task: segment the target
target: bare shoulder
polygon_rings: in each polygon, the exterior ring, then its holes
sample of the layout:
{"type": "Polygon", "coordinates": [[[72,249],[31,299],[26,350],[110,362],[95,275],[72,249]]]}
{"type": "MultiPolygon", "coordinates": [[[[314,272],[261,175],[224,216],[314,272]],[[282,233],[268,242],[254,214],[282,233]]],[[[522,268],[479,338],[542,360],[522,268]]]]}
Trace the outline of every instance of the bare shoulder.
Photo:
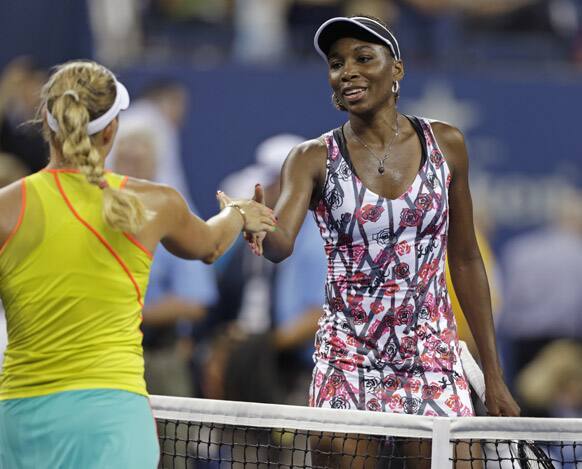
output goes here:
{"type": "Polygon", "coordinates": [[[22,207],[23,199],[23,180],[21,179],[0,189],[0,212],[2,215],[0,218],[0,242],[3,243],[18,221],[22,207]]]}
{"type": "Polygon", "coordinates": [[[125,187],[130,190],[138,194],[147,208],[157,213],[170,213],[174,210],[187,207],[185,200],[181,194],[175,189],[168,185],[157,183],[146,180],[133,178],[130,177],[125,187]]]}
{"type": "Polygon", "coordinates": [[[438,121],[431,122],[431,125],[439,146],[440,147],[447,162],[453,171],[457,167],[467,165],[467,153],[464,135],[457,127],[447,123],[438,121]]]}
{"type": "Polygon", "coordinates": [[[327,156],[327,147],[322,137],[308,140],[296,146],[289,154],[284,164],[284,173],[289,171],[292,173],[299,172],[304,175],[309,174],[316,181],[320,181],[325,172],[325,168],[327,156]]]}
{"type": "Polygon", "coordinates": [[[152,195],[163,198],[173,198],[180,195],[177,190],[168,185],[154,182],[147,180],[128,177],[126,188],[135,192],[141,195],[147,196],[152,195]]]}
{"type": "Polygon", "coordinates": [[[327,148],[325,143],[322,138],[308,140],[300,144],[293,148],[288,157],[287,160],[291,160],[300,164],[316,164],[322,160],[325,161],[327,154],[327,148]]]}
{"type": "Polygon", "coordinates": [[[431,125],[433,130],[436,138],[440,146],[453,147],[464,147],[465,143],[464,136],[462,132],[456,127],[452,125],[445,122],[439,121],[435,121],[431,123],[431,125]]]}

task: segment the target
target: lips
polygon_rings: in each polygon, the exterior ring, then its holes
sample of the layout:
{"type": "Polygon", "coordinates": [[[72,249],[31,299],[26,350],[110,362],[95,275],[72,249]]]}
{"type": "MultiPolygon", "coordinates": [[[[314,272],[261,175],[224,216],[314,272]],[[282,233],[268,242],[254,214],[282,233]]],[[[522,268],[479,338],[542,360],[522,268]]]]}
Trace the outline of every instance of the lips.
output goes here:
{"type": "Polygon", "coordinates": [[[342,95],[345,100],[349,102],[353,102],[357,101],[361,99],[366,95],[367,89],[363,87],[350,87],[342,90],[342,95]]]}

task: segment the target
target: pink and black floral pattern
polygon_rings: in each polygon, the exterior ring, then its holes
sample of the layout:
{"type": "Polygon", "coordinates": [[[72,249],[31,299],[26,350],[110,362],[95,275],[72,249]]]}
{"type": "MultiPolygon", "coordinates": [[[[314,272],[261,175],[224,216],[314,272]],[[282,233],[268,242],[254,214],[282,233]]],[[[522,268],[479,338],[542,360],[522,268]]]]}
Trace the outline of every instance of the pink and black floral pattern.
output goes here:
{"type": "Polygon", "coordinates": [[[431,415],[472,415],[472,410],[467,383],[460,363],[456,328],[444,280],[444,272],[448,223],[448,188],[451,179],[448,167],[434,137],[429,121],[412,118],[425,147],[422,167],[409,187],[399,198],[392,200],[384,198],[367,189],[355,174],[340,130],[329,132],[324,137],[328,150],[326,185],[314,215],[324,241],[328,262],[325,312],[320,321],[316,341],[315,364],[309,402],[311,406],[431,415]]]}

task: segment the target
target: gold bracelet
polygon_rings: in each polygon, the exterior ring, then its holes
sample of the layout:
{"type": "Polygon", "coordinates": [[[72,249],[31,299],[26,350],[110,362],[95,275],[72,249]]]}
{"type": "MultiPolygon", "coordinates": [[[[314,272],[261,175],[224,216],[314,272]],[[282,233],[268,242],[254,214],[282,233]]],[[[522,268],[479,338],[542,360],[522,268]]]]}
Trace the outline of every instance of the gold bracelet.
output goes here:
{"type": "Polygon", "coordinates": [[[242,217],[243,219],[243,231],[247,224],[247,222],[246,213],[242,207],[236,203],[234,202],[230,202],[224,207],[228,207],[235,208],[242,217]]]}

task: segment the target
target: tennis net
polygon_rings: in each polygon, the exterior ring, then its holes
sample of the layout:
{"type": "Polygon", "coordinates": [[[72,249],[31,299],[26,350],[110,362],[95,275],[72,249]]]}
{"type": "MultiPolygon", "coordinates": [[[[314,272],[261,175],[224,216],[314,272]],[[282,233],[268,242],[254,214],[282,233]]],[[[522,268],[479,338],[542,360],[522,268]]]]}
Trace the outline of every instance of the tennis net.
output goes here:
{"type": "Polygon", "coordinates": [[[161,452],[160,469],[241,468],[390,468],[397,469],[436,468],[472,468],[531,469],[535,468],[582,469],[582,419],[557,419],[468,417],[456,418],[430,417],[363,411],[318,408],[157,396],[152,396],[151,401],[158,428],[161,452]]]}

